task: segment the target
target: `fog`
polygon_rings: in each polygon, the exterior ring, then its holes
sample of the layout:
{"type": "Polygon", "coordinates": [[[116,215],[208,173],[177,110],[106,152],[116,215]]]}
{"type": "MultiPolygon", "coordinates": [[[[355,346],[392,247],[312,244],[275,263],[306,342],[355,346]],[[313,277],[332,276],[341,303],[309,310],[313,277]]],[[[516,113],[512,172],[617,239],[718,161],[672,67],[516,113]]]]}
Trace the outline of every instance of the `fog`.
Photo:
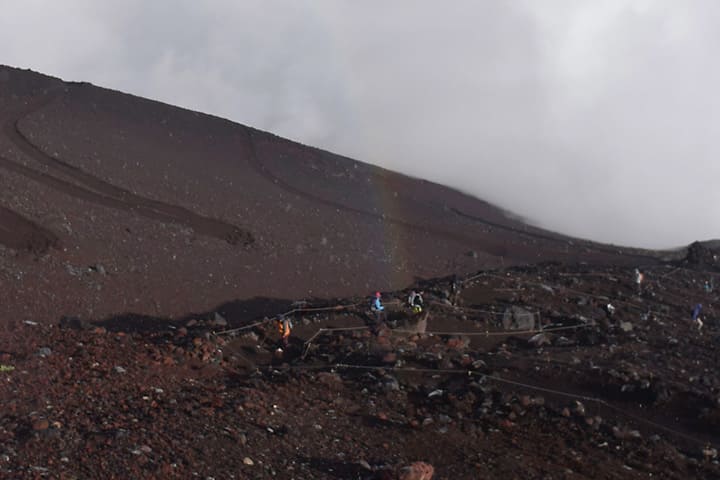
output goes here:
{"type": "Polygon", "coordinates": [[[0,0],[0,63],[36,70],[71,80],[81,80],[213,114],[365,161],[455,187],[494,203],[546,228],[594,240],[644,247],[669,247],[720,236],[720,94],[720,66],[717,55],[720,39],[720,3],[713,1],[612,1],[582,0],[512,1],[361,1],[321,0],[253,1],[129,0],[124,2],[0,0]]]}

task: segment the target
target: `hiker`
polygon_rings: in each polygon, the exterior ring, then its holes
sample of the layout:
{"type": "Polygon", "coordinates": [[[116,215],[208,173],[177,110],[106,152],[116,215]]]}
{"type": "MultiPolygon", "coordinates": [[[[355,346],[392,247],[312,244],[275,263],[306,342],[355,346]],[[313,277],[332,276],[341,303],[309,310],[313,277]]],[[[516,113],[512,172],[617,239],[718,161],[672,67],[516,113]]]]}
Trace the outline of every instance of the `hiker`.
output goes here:
{"type": "Polygon", "coordinates": [[[704,285],[704,289],[706,293],[712,293],[713,289],[712,280],[708,281],[705,281],[704,285]]]}
{"type": "Polygon", "coordinates": [[[637,268],[634,270],[635,276],[635,282],[637,286],[639,296],[641,293],[642,295],[642,284],[644,280],[644,275],[637,268]]]}
{"type": "Polygon", "coordinates": [[[612,317],[614,315],[616,308],[610,303],[608,303],[605,308],[608,317],[612,317]]]}
{"type": "Polygon", "coordinates": [[[702,311],[702,304],[698,303],[694,308],[692,312],[692,319],[694,323],[698,326],[698,330],[702,329],[703,325],[703,323],[700,317],[700,315],[702,311]]]}
{"type": "Polygon", "coordinates": [[[450,301],[452,305],[457,305],[461,289],[461,283],[458,279],[457,274],[454,274],[450,286],[450,301]]]}
{"type": "Polygon", "coordinates": [[[412,310],[415,300],[415,296],[416,298],[417,294],[415,290],[412,290],[408,297],[408,304],[412,310]]]}
{"type": "Polygon", "coordinates": [[[380,292],[375,292],[375,297],[371,303],[371,309],[375,314],[376,321],[379,323],[384,316],[384,311],[385,309],[381,301],[381,296],[382,296],[380,292]]]}
{"type": "Polygon", "coordinates": [[[417,314],[422,312],[423,302],[422,291],[418,293],[413,290],[409,296],[408,301],[409,305],[413,312],[417,314]]]}
{"type": "Polygon", "coordinates": [[[289,337],[293,326],[290,319],[282,315],[278,315],[276,322],[277,327],[279,332],[281,336],[282,344],[286,348],[289,344],[289,337]]]}

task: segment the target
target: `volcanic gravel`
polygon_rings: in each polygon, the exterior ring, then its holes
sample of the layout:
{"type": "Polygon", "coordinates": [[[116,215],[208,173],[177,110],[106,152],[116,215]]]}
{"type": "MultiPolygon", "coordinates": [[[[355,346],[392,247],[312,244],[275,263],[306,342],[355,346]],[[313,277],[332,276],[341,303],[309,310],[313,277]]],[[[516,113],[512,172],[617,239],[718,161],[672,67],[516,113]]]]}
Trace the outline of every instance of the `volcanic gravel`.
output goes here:
{"type": "Polygon", "coordinates": [[[235,123],[81,83],[68,82],[27,71],[0,66],[0,283],[4,289],[0,308],[0,478],[400,479],[409,480],[484,478],[719,478],[720,378],[717,374],[719,245],[705,242],[666,252],[623,248],[570,238],[524,224],[492,205],[444,187],[309,147],[235,123]],[[274,321],[279,314],[294,321],[290,344],[282,349],[274,321]],[[424,292],[425,310],[416,316],[405,305],[411,287],[424,292]],[[388,312],[380,320],[369,311],[370,293],[380,289],[388,312]],[[691,320],[691,310],[702,303],[702,328],[691,320]],[[636,266],[646,275],[640,291],[633,279],[636,266]]]}
{"type": "Polygon", "coordinates": [[[425,282],[427,324],[425,333],[410,332],[417,320],[402,303],[406,292],[385,293],[389,316],[378,326],[359,297],[302,307],[328,310],[290,313],[296,326],[290,346],[279,354],[273,312],[242,327],[229,328],[221,313],[182,321],[158,321],[153,327],[135,331],[66,317],[59,325],[23,324],[22,332],[7,340],[3,361],[0,473],[5,478],[397,478],[415,461],[433,465],[435,478],[711,478],[720,474],[717,459],[720,378],[716,374],[718,324],[712,306],[718,294],[702,290],[707,274],[663,266],[647,270],[643,295],[635,294],[631,269],[541,266],[482,272],[465,282],[455,305],[450,305],[447,280],[425,282]],[[507,308],[521,306],[526,312],[537,312],[534,332],[507,332],[502,325],[507,308]],[[704,328],[700,332],[689,318],[689,306],[698,300],[707,305],[704,328]],[[616,309],[611,317],[603,307],[612,302],[616,309]]]}

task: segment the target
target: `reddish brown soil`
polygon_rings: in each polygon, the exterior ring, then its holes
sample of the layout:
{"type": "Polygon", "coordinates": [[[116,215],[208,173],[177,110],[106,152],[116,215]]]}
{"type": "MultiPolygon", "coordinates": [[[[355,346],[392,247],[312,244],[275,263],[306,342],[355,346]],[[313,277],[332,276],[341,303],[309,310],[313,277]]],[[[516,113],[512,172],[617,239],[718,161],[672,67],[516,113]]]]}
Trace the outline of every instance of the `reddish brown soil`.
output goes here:
{"type": "MultiPolygon", "coordinates": [[[[444,302],[448,283],[435,280],[424,285],[429,315],[428,330],[448,333],[416,335],[402,331],[414,324],[410,313],[399,304],[405,292],[385,295],[389,311],[387,328],[361,329],[371,323],[361,298],[342,301],[362,306],[293,315],[297,327],[283,358],[272,354],[278,339],[271,323],[230,332],[219,317],[199,317],[179,322],[137,319],[93,325],[66,318],[60,325],[24,324],[9,339],[2,361],[16,369],[4,373],[0,399],[5,407],[0,422],[0,475],[4,478],[290,478],[367,479],[396,478],[402,467],[419,460],[433,464],[437,478],[718,478],[720,467],[713,456],[720,441],[720,379],[713,368],[717,361],[716,293],[705,293],[697,283],[707,275],[661,267],[646,271],[648,279],[644,295],[635,296],[629,269],[546,266],[485,272],[466,282],[457,307],[444,302]],[[502,333],[501,312],[511,304],[538,311],[549,343],[538,348],[527,341],[533,334],[502,333]],[[705,330],[701,334],[690,324],[687,301],[703,301],[707,307],[705,330]],[[609,296],[618,309],[611,318],[600,308],[609,296]],[[319,328],[354,328],[317,335],[319,328]]],[[[266,303],[266,312],[282,312],[288,305],[266,303]]]]}
{"type": "Polygon", "coordinates": [[[717,266],[712,252],[697,245],[681,269],[671,269],[658,252],[623,249],[572,239],[523,224],[491,205],[455,191],[292,142],[227,121],[83,84],[72,84],[31,72],[0,67],[0,280],[5,294],[0,306],[1,375],[0,478],[397,478],[403,466],[419,460],[433,464],[437,478],[713,478],[720,473],[711,449],[720,442],[715,311],[716,295],[700,287],[717,266]],[[501,313],[512,305],[538,311],[547,335],[547,345],[529,345],[530,334],[499,334],[501,313]],[[295,314],[292,342],[280,358],[274,353],[278,335],[264,318],[288,311],[301,298],[311,307],[357,305],[353,307],[295,314]],[[419,335],[408,332],[416,321],[400,304],[411,284],[425,287],[429,330],[446,333],[419,335]],[[384,328],[371,324],[365,294],[385,290],[390,314],[384,328]],[[457,306],[447,306],[448,275],[469,276],[457,306]],[[689,308],[702,301],[706,326],[701,336],[689,322],[689,308]],[[644,267],[649,283],[641,297],[632,290],[632,267],[644,267]],[[618,308],[611,319],[601,308],[610,301],[618,308]],[[319,328],[358,328],[322,334],[319,328]]]}
{"type": "Polygon", "coordinates": [[[0,258],[13,302],[0,304],[0,312],[15,315],[26,305],[36,303],[38,286],[49,295],[33,312],[34,319],[55,321],[59,312],[94,318],[124,313],[178,315],[213,309],[225,302],[261,296],[279,298],[325,298],[401,288],[418,279],[546,260],[585,261],[596,263],[655,263],[642,252],[630,252],[637,256],[619,256],[617,249],[570,239],[521,224],[487,203],[430,182],[415,179],[292,142],[227,121],[84,84],[67,83],[26,71],[4,68],[0,88],[0,139],[1,205],[36,225],[39,237],[57,236],[59,240],[39,243],[61,245],[37,259],[43,248],[19,249],[27,230],[12,232],[17,220],[3,220],[0,243],[13,248],[0,258]],[[100,265],[107,275],[95,275],[88,268],[100,265]],[[14,271],[21,271],[26,285],[13,280],[14,271]]]}

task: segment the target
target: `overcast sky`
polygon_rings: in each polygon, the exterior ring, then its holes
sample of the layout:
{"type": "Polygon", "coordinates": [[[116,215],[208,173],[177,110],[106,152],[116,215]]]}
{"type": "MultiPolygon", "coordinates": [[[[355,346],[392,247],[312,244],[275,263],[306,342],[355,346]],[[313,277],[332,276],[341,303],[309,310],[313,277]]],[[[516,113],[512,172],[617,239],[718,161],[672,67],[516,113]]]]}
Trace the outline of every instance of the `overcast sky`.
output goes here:
{"type": "Polygon", "coordinates": [[[444,183],[493,202],[550,229],[597,240],[646,247],[678,246],[696,239],[720,238],[720,3],[715,0],[556,0],[419,1],[267,0],[126,0],[120,3],[91,0],[0,0],[0,63],[36,70],[71,80],[81,80],[210,113],[409,174],[444,183]]]}

